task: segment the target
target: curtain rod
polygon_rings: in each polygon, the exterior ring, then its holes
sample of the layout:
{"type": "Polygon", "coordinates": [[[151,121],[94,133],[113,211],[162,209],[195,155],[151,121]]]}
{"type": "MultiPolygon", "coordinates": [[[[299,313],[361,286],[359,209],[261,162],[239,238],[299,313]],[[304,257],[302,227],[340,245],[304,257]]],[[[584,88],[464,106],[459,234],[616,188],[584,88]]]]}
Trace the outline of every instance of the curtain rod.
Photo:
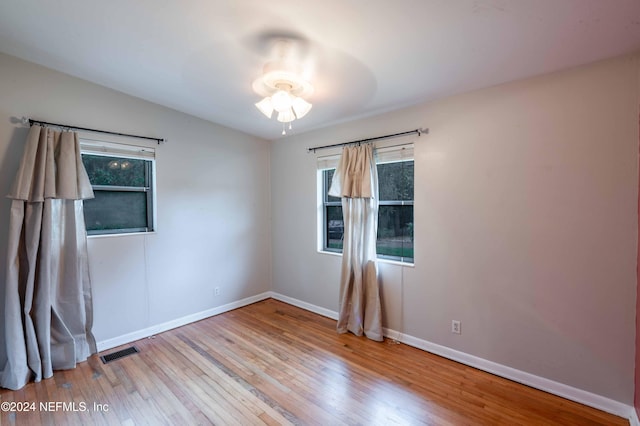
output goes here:
{"type": "Polygon", "coordinates": [[[113,135],[129,137],[148,140],[155,140],[159,144],[166,142],[166,140],[162,138],[156,138],[152,137],[129,134],[117,132],[95,129],[75,126],[63,124],[47,122],[38,120],[28,119],[25,117],[22,118],[23,123],[27,124],[27,123],[31,126],[35,124],[58,127],[62,128],[87,131],[113,135]]]}
{"type": "Polygon", "coordinates": [[[413,130],[398,133],[375,137],[353,141],[349,142],[339,143],[328,145],[308,148],[308,153],[314,152],[314,153],[318,150],[327,149],[329,148],[345,146],[362,143],[378,140],[392,138],[410,134],[417,133],[419,137],[422,133],[427,134],[429,133],[429,129],[418,128],[413,130]]]}

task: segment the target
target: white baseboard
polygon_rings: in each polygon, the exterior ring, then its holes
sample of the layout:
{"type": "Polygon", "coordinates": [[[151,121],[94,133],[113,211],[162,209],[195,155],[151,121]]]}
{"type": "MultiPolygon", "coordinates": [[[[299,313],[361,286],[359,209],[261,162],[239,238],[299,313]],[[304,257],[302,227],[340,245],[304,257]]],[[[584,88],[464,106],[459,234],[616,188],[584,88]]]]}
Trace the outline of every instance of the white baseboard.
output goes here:
{"type": "MultiPolygon", "coordinates": [[[[384,335],[397,340],[408,345],[502,377],[609,413],[629,419],[631,426],[640,426],[640,421],[635,408],[617,401],[538,376],[481,358],[450,348],[389,329],[384,328],[384,335]]],[[[274,292],[270,291],[261,294],[180,318],[110,339],[98,342],[98,351],[102,351],[144,338],[241,307],[266,299],[272,298],[335,320],[339,317],[337,312],[274,292]]]]}
{"type": "MultiPolygon", "coordinates": [[[[576,402],[628,419],[633,426],[640,426],[636,410],[632,407],[617,401],[535,375],[500,364],[437,344],[389,329],[384,328],[384,335],[414,347],[496,375],[576,402]]],[[[275,299],[336,320],[339,313],[276,293],[272,292],[271,296],[275,299]]]]}
{"type": "Polygon", "coordinates": [[[334,311],[304,302],[300,300],[289,297],[275,292],[271,292],[271,297],[275,299],[289,304],[323,316],[336,320],[338,319],[338,312],[334,311]]]}
{"type": "Polygon", "coordinates": [[[263,300],[267,299],[271,297],[271,292],[267,292],[230,303],[173,320],[130,333],[113,338],[97,342],[97,348],[99,352],[109,349],[141,339],[194,322],[235,309],[263,300]]]}
{"type": "Polygon", "coordinates": [[[616,415],[625,418],[630,418],[632,407],[614,400],[561,383],[478,357],[450,348],[389,329],[385,329],[385,336],[394,338],[403,343],[426,351],[499,376],[564,398],[616,415]]]}

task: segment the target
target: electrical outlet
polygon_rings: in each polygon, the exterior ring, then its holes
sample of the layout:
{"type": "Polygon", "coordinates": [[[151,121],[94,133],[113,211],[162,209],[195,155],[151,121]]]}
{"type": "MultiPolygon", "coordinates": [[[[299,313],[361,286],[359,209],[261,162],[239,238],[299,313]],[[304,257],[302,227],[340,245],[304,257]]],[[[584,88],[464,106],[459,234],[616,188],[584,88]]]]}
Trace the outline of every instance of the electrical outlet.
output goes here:
{"type": "Polygon", "coordinates": [[[461,322],[458,320],[452,320],[451,325],[451,332],[455,334],[461,334],[461,322]]]}
{"type": "Polygon", "coordinates": [[[220,287],[215,287],[214,290],[214,296],[219,296],[221,293],[220,287]]]}

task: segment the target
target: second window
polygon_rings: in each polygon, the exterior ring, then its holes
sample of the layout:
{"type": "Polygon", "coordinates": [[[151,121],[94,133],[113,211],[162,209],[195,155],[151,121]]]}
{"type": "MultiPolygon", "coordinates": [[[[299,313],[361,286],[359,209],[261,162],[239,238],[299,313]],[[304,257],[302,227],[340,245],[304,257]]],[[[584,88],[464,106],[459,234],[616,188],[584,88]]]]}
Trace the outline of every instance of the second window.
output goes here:
{"type": "MultiPolygon", "coordinates": [[[[377,240],[376,246],[378,257],[409,263],[413,263],[414,253],[413,235],[414,219],[413,205],[414,191],[414,163],[413,158],[397,158],[397,156],[381,155],[378,161],[377,168],[379,192],[379,202],[377,240]]],[[[334,168],[322,170],[322,197],[323,251],[342,252],[344,225],[340,198],[329,196],[328,192],[335,172],[334,168]]]]}

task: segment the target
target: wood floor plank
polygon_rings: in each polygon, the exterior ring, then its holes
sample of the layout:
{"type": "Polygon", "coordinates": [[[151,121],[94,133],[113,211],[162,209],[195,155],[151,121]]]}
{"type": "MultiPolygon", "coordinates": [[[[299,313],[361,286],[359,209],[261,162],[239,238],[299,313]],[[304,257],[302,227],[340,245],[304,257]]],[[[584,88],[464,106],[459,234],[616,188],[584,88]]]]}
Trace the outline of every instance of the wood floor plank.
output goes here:
{"type": "Polygon", "coordinates": [[[336,335],[334,320],[270,299],[135,342],[140,352],[105,365],[95,356],[73,370],[55,372],[53,378],[30,384],[18,391],[0,390],[0,401],[84,403],[88,409],[80,412],[65,410],[18,412],[0,412],[0,425],[205,425],[212,424],[235,425],[398,425],[402,424],[453,425],[629,425],[627,420],[510,381],[390,340],[381,343],[348,334],[336,335]]]}

